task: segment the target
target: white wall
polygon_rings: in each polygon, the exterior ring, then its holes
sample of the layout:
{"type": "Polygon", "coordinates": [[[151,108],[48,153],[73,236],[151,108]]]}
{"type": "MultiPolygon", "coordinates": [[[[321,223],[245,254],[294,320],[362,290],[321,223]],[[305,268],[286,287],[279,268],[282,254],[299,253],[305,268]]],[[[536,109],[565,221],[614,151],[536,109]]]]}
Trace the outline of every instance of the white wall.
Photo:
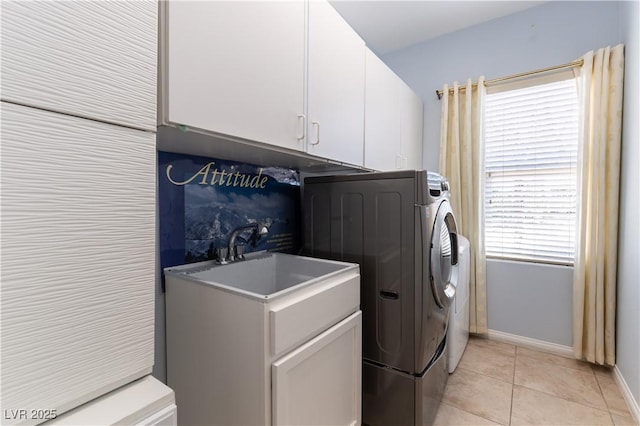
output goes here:
{"type": "MultiPolygon", "coordinates": [[[[621,230],[618,291],[618,365],[635,398],[639,402],[640,377],[639,366],[638,332],[640,297],[639,293],[638,204],[638,138],[638,2],[552,1],[513,15],[442,36],[436,39],[385,55],[381,58],[424,100],[424,142],[423,167],[438,170],[440,104],[434,92],[445,84],[483,76],[490,79],[568,62],[578,58],[588,51],[622,42],[626,43],[625,119],[624,123],[621,206],[621,230]]],[[[531,265],[517,265],[510,262],[487,261],[489,329],[568,346],[572,345],[571,328],[572,296],[571,269],[531,265]]]]}
{"type": "Polygon", "coordinates": [[[639,65],[640,51],[640,2],[624,2],[621,11],[621,21],[625,46],[625,87],[623,129],[621,193],[618,273],[617,350],[617,365],[632,393],[637,405],[640,405],[640,250],[639,209],[640,187],[639,166],[640,162],[639,99],[640,87],[639,83],[640,69],[639,65]]]}
{"type": "Polygon", "coordinates": [[[572,340],[572,285],[573,267],[546,265],[499,260],[487,261],[487,279],[488,283],[487,310],[489,314],[489,329],[570,347],[572,340]]]}

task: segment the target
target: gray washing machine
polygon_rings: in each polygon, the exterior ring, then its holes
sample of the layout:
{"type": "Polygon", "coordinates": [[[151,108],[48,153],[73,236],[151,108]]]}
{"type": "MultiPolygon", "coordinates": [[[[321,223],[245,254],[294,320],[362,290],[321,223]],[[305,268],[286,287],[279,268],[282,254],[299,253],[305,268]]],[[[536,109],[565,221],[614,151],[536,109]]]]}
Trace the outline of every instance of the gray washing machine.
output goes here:
{"type": "Polygon", "coordinates": [[[404,171],[313,177],[305,178],[303,187],[304,253],[310,256],[359,263],[361,268],[361,307],[363,314],[363,423],[371,426],[384,425],[427,425],[433,422],[447,379],[446,336],[450,306],[455,294],[454,271],[458,266],[458,243],[456,222],[448,200],[448,182],[441,176],[425,171],[404,171]]]}

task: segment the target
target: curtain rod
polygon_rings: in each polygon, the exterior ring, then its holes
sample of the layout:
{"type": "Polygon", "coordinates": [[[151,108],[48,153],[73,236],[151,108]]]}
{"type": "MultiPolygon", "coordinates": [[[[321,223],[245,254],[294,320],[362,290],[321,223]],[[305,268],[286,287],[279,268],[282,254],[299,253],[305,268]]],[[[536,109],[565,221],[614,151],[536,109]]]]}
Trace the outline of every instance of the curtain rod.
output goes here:
{"type": "MultiPolygon", "coordinates": [[[[485,86],[508,80],[515,79],[537,74],[568,68],[578,67],[583,65],[584,61],[583,59],[581,59],[568,63],[549,67],[531,71],[493,79],[491,80],[486,80],[484,84],[485,86]]],[[[442,90],[435,90],[439,100],[442,98],[443,92],[442,90]]],[[[466,85],[459,87],[459,91],[465,90],[466,85]]],[[[477,87],[477,82],[472,83],[472,87],[477,87]]],[[[453,88],[450,88],[448,92],[453,93],[453,88]]]]}

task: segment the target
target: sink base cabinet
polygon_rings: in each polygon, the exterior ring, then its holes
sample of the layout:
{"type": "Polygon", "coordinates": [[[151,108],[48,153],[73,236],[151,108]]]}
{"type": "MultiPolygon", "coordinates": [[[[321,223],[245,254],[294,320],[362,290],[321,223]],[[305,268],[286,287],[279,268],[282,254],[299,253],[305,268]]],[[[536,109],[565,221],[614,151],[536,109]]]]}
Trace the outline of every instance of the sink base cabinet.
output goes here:
{"type": "Polygon", "coordinates": [[[261,301],[208,285],[166,275],[167,353],[167,383],[175,392],[179,424],[236,425],[333,424],[355,425],[361,422],[361,313],[359,309],[360,275],[352,270],[309,285],[273,300],[261,301]],[[277,339],[284,334],[286,338],[281,345],[277,339]]]}

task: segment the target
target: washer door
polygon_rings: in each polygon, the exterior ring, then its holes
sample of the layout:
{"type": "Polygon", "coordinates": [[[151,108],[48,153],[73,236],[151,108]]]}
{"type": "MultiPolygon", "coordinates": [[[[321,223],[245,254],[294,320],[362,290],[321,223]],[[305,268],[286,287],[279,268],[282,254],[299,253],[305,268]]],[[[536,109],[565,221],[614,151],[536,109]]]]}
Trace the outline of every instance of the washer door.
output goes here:
{"type": "Polygon", "coordinates": [[[452,302],[455,295],[455,283],[451,280],[454,275],[454,271],[458,266],[458,249],[457,226],[449,202],[443,199],[436,214],[432,236],[432,246],[430,263],[431,281],[432,288],[435,300],[439,307],[444,308],[448,307],[452,302]]]}

